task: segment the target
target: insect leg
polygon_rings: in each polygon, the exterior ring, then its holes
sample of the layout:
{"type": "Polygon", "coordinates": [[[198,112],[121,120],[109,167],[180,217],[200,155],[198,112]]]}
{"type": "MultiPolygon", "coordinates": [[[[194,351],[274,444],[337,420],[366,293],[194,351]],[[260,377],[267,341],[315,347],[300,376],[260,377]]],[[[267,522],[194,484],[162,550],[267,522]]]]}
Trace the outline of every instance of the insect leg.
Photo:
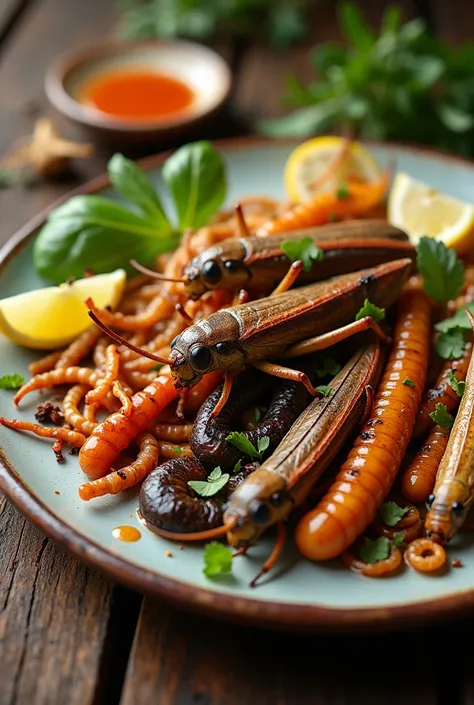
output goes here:
{"type": "Polygon", "coordinates": [[[175,310],[180,314],[183,319],[187,324],[188,325],[193,325],[194,322],[190,315],[187,313],[184,307],[181,303],[177,303],[175,307],[175,310]]]}
{"type": "Polygon", "coordinates": [[[270,555],[263,565],[261,569],[249,585],[251,587],[255,587],[257,582],[261,576],[269,572],[273,568],[281,554],[285,543],[286,535],[284,523],[281,521],[276,524],[277,532],[277,539],[273,549],[270,555]]]}
{"type": "Polygon", "coordinates": [[[355,334],[371,329],[383,343],[389,343],[391,339],[382,330],[372,317],[368,316],[340,328],[295,344],[286,349],[282,357],[293,357],[308,354],[318,350],[325,349],[355,334]]]}
{"type": "Polygon", "coordinates": [[[233,374],[226,371],[225,373],[223,390],[219,399],[211,414],[212,417],[216,417],[221,411],[225,405],[229,397],[232,388],[233,380],[233,374]]]}
{"type": "Polygon", "coordinates": [[[257,362],[252,364],[253,366],[263,372],[270,375],[284,379],[288,379],[294,381],[302,383],[311,395],[317,396],[319,393],[312,384],[307,374],[301,371],[285,367],[278,364],[267,362],[257,362]]]}
{"type": "Polygon", "coordinates": [[[365,386],[366,401],[362,419],[360,423],[361,427],[365,426],[365,425],[370,418],[371,417],[374,400],[374,388],[370,385],[365,386]]]}
{"type": "Polygon", "coordinates": [[[296,260],[298,261],[293,262],[284,278],[270,295],[271,296],[277,295],[285,292],[290,289],[293,284],[296,280],[301,272],[303,268],[303,264],[300,260],[296,260]]]}

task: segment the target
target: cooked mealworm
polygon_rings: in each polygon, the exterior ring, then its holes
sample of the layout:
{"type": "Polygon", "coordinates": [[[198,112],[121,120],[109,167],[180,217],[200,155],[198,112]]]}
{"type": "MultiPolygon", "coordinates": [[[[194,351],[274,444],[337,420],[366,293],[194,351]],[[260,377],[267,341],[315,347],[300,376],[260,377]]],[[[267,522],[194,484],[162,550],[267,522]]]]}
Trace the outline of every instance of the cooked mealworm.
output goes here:
{"type": "Polygon", "coordinates": [[[180,424],[153,423],[149,428],[149,429],[158,440],[163,441],[168,441],[176,443],[179,443],[188,441],[194,426],[194,423],[180,424]]]}
{"type": "Polygon", "coordinates": [[[97,426],[82,448],[79,457],[79,462],[83,472],[91,478],[96,479],[105,475],[121,451],[127,448],[131,441],[151,423],[156,417],[178,394],[169,371],[158,374],[151,385],[131,397],[132,410],[127,417],[122,411],[115,412],[97,426]]]}
{"type": "Polygon", "coordinates": [[[96,367],[102,370],[105,366],[106,362],[105,352],[107,348],[111,341],[107,336],[100,337],[95,346],[93,353],[93,360],[96,367]]]}
{"type": "Polygon", "coordinates": [[[341,554],[364,530],[375,517],[379,506],[393,483],[410,438],[425,381],[427,368],[427,355],[430,338],[430,318],[431,306],[425,292],[413,290],[404,292],[399,301],[397,322],[395,327],[393,347],[376,394],[371,417],[356,440],[332,487],[315,508],[303,517],[297,525],[295,538],[299,549],[304,556],[313,560],[325,560],[341,554]],[[406,376],[415,382],[414,387],[402,384],[406,376]]]}
{"type": "Polygon", "coordinates": [[[63,411],[66,423],[82,433],[86,436],[89,436],[97,425],[95,421],[88,420],[79,410],[79,404],[84,398],[90,388],[89,386],[80,384],[72,387],[66,394],[63,401],[63,411]]]}
{"type": "Polygon", "coordinates": [[[121,410],[125,416],[129,416],[132,410],[132,402],[130,397],[125,391],[121,383],[117,380],[114,380],[112,388],[112,392],[122,404],[121,410]]]}
{"type": "Polygon", "coordinates": [[[418,538],[409,545],[405,553],[405,559],[409,565],[418,571],[423,572],[432,572],[440,569],[446,563],[446,553],[443,547],[430,539],[424,538],[418,538]]]}
{"type": "Polygon", "coordinates": [[[387,171],[378,181],[362,184],[350,182],[347,187],[347,197],[339,198],[337,192],[320,192],[309,201],[295,206],[279,218],[269,221],[257,230],[258,235],[268,235],[329,223],[332,218],[340,216],[361,216],[380,202],[385,194],[389,180],[389,175],[387,171]]]}
{"type": "MultiPolygon", "coordinates": [[[[165,346],[169,346],[173,339],[185,329],[186,324],[181,316],[176,314],[170,321],[165,330],[160,333],[148,344],[143,346],[144,350],[164,355],[169,354],[169,349],[161,351],[165,346]]],[[[156,366],[156,362],[147,358],[138,356],[124,363],[123,368],[126,371],[137,371],[147,373],[156,366]]]]}
{"type": "Polygon", "coordinates": [[[0,424],[15,430],[23,430],[31,432],[42,437],[60,439],[68,443],[72,446],[79,447],[83,445],[87,438],[81,433],[62,427],[44,427],[39,424],[20,420],[10,420],[0,417],[0,424]]]}
{"type": "MultiPolygon", "coordinates": [[[[123,376],[126,381],[135,392],[141,389],[152,384],[156,376],[156,372],[141,372],[137,370],[124,369],[122,370],[123,376]]],[[[156,361],[154,364],[156,365],[156,361]]]]}
{"type": "Polygon", "coordinates": [[[120,356],[115,345],[112,344],[108,346],[105,354],[106,358],[106,364],[104,370],[104,375],[99,379],[95,388],[87,393],[85,398],[86,404],[92,404],[101,402],[111,389],[114,382],[117,380],[119,372],[120,356]]]}
{"type": "Polygon", "coordinates": [[[160,451],[160,456],[167,459],[171,459],[189,457],[194,457],[194,456],[188,444],[182,444],[178,446],[170,442],[157,439],[157,441],[160,451]]]}
{"type": "Polygon", "coordinates": [[[451,385],[449,378],[451,372],[454,373],[458,381],[464,381],[466,376],[467,370],[471,357],[473,344],[472,337],[464,345],[462,356],[456,360],[447,360],[443,366],[434,388],[429,389],[423,397],[417,416],[413,436],[415,438],[424,437],[433,426],[435,422],[430,418],[430,414],[435,411],[435,407],[437,403],[441,403],[445,404],[449,413],[453,412],[459,403],[459,398],[451,385]]]}
{"type": "Polygon", "coordinates": [[[185,390],[184,405],[185,414],[191,414],[196,413],[208,397],[215,389],[222,379],[222,372],[218,371],[219,372],[213,372],[203,377],[199,384],[192,388],[185,390]]]}
{"type": "Polygon", "coordinates": [[[64,461],[64,457],[62,453],[63,445],[63,440],[61,439],[57,439],[54,443],[52,447],[52,449],[55,455],[57,463],[63,463],[64,461]]]}
{"type": "Polygon", "coordinates": [[[101,376],[89,367],[74,367],[60,369],[55,369],[40,375],[36,375],[20,388],[13,400],[16,405],[30,392],[49,387],[66,384],[86,384],[93,388],[101,376]]]}
{"type": "Polygon", "coordinates": [[[403,495],[407,500],[417,503],[425,502],[433,490],[435,484],[438,467],[447,445],[450,431],[442,428],[436,424],[431,430],[425,442],[418,452],[410,465],[403,474],[401,480],[401,488],[403,495]]]}
{"type": "Polygon", "coordinates": [[[341,559],[344,565],[354,571],[369,577],[381,577],[384,575],[392,573],[398,569],[402,561],[402,555],[399,549],[392,544],[388,558],[372,563],[367,563],[358,558],[350,551],[342,552],[341,559]]]}
{"type": "Polygon", "coordinates": [[[29,364],[28,368],[31,375],[35,375],[44,373],[49,371],[53,369],[63,353],[63,351],[55,351],[36,361],[29,364]]]}
{"type": "Polygon", "coordinates": [[[85,331],[65,349],[55,365],[56,369],[72,367],[78,365],[80,361],[87,357],[91,352],[100,337],[103,333],[93,325],[85,331]]]}
{"type": "Polygon", "coordinates": [[[134,486],[146,477],[157,465],[159,454],[159,449],[158,444],[152,435],[147,433],[142,433],[137,436],[136,442],[140,449],[136,460],[128,466],[122,468],[100,478],[84,484],[79,487],[79,495],[82,500],[87,501],[93,498],[109,494],[115,494],[134,486]]]}
{"type": "Polygon", "coordinates": [[[98,407],[98,405],[91,404],[89,405],[84,405],[84,418],[95,425],[99,422],[96,421],[96,415],[98,407]]]}
{"type": "Polygon", "coordinates": [[[394,526],[389,526],[383,523],[381,517],[377,516],[372,525],[372,529],[377,535],[386,537],[391,540],[394,538],[395,534],[402,535],[404,543],[409,543],[421,535],[423,528],[423,524],[421,519],[419,510],[412,505],[406,505],[409,510],[394,526]]]}

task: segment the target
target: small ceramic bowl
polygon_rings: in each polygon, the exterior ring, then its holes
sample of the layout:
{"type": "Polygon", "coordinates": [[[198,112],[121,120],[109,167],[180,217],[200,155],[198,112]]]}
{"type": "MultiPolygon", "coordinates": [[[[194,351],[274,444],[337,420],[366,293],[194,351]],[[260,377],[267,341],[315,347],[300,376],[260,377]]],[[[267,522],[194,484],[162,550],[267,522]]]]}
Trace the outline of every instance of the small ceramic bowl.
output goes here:
{"type": "Polygon", "coordinates": [[[197,124],[214,115],[227,98],[231,87],[231,71],[225,61],[214,51],[200,44],[181,40],[152,40],[148,41],[102,44],[77,53],[60,58],[53,63],[47,72],[45,86],[48,99],[59,113],[86,129],[93,136],[106,140],[132,142],[157,141],[181,136],[197,124]],[[80,97],[86,85],[98,77],[114,72],[124,72],[136,70],[162,73],[186,84],[194,94],[192,104],[181,113],[132,121],[124,118],[111,115],[81,101],[80,97]]]}

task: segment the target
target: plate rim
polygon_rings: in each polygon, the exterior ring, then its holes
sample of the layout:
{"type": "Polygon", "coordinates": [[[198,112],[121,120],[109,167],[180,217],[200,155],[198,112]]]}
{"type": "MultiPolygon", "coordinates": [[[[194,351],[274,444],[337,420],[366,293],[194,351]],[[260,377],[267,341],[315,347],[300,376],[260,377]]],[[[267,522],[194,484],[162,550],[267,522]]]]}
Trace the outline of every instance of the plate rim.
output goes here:
{"type": "MultiPolygon", "coordinates": [[[[14,468],[0,446],[0,489],[24,516],[45,534],[89,566],[105,574],[114,582],[124,584],[140,593],[160,597],[182,608],[228,621],[236,621],[273,629],[309,631],[340,631],[381,630],[435,622],[460,616],[474,610],[474,586],[443,597],[391,606],[354,608],[325,607],[311,604],[295,604],[258,600],[202,588],[139,566],[109,551],[63,521],[35,495],[14,468]]],[[[106,173],[67,193],[42,210],[7,240],[0,250],[0,273],[36,232],[53,209],[73,196],[99,192],[111,185],[106,173]]],[[[415,150],[422,154],[456,162],[474,169],[474,160],[432,148],[406,142],[363,140],[368,145],[415,150]]],[[[275,140],[251,136],[211,141],[220,151],[225,152],[241,148],[298,144],[300,140],[291,139],[275,140]]],[[[138,160],[137,164],[146,172],[158,166],[175,150],[168,150],[138,160]]]]}

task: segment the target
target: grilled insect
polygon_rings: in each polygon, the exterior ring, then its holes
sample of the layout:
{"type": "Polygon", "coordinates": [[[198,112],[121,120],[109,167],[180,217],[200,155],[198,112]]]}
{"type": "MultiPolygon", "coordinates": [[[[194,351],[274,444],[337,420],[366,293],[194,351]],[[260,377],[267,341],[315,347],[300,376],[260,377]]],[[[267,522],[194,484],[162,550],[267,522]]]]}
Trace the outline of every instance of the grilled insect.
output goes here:
{"type": "MultiPolygon", "coordinates": [[[[471,357],[466,377],[466,385],[451,432],[445,453],[440,463],[433,492],[428,499],[429,510],[425,522],[426,535],[434,541],[441,544],[447,543],[456,533],[465,520],[473,499],[474,483],[474,357],[471,357]]],[[[468,316],[474,329],[474,318],[469,310],[465,310],[468,316]]]]}

